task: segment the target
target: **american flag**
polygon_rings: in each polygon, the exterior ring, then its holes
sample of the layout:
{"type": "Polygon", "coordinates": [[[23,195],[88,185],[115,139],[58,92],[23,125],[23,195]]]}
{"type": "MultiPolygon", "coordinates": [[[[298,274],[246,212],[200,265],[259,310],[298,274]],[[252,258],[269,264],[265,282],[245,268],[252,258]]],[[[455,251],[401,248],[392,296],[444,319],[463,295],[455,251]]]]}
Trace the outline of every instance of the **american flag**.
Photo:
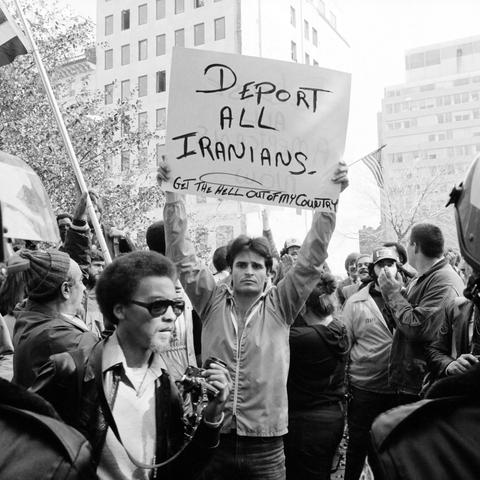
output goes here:
{"type": "Polygon", "coordinates": [[[13,18],[10,15],[5,5],[2,0],[0,0],[0,67],[12,63],[16,56],[28,53],[27,48],[28,42],[13,18]]]}
{"type": "Polygon", "coordinates": [[[383,146],[374,151],[359,160],[364,162],[370,170],[374,177],[379,188],[383,189],[385,186],[382,167],[381,162],[381,150],[387,145],[383,145],[383,146]]]}

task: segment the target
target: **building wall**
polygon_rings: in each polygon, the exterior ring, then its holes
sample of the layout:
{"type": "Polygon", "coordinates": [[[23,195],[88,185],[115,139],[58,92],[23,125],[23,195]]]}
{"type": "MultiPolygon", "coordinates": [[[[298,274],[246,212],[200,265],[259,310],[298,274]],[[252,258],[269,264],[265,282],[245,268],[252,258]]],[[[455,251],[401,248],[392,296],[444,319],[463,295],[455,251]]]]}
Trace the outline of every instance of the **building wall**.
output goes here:
{"type": "MultiPolygon", "coordinates": [[[[436,179],[437,183],[427,201],[420,206],[430,215],[442,210],[448,199],[448,195],[452,188],[462,180],[468,167],[480,149],[480,36],[410,50],[406,51],[406,83],[385,88],[385,97],[382,101],[382,113],[379,119],[382,144],[386,144],[383,157],[384,173],[389,185],[399,187],[398,202],[401,203],[401,196],[410,196],[414,203],[426,184],[436,179]]],[[[455,244],[456,238],[452,208],[445,211],[446,217],[438,219],[450,242],[455,244]]],[[[382,223],[389,223],[383,218],[382,223]]]]}

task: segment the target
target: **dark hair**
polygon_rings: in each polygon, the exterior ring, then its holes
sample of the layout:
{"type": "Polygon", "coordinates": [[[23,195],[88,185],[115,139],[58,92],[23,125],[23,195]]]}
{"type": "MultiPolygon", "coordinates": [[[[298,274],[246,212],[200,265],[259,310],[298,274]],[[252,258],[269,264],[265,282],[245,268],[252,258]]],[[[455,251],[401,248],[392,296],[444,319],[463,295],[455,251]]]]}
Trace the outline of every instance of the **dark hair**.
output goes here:
{"type": "Polygon", "coordinates": [[[407,263],[408,261],[407,252],[404,246],[399,243],[395,242],[387,242],[383,244],[383,246],[388,247],[393,247],[396,249],[399,259],[400,263],[403,265],[407,263]]]}
{"type": "Polygon", "coordinates": [[[411,231],[410,238],[410,246],[414,243],[419,247],[421,252],[428,258],[439,258],[443,257],[444,249],[444,239],[443,234],[439,227],[433,224],[423,223],[414,226],[411,231]]]}
{"type": "Polygon", "coordinates": [[[114,309],[115,305],[120,304],[125,305],[129,303],[142,279],[152,276],[163,277],[169,277],[175,284],[177,275],[175,266],[171,260],[156,252],[148,251],[137,251],[128,253],[115,258],[113,262],[107,266],[99,277],[96,288],[96,298],[102,313],[111,323],[117,324],[118,320],[114,314],[114,309]]]}
{"type": "Polygon", "coordinates": [[[345,262],[345,269],[348,273],[348,268],[350,264],[354,259],[356,263],[356,261],[357,259],[360,254],[357,252],[352,252],[346,257],[345,262]]]}
{"type": "Polygon", "coordinates": [[[98,248],[93,249],[92,247],[91,254],[91,262],[98,261],[104,261],[104,255],[102,251],[98,248]]]}
{"type": "Polygon", "coordinates": [[[165,256],[166,252],[166,248],[165,233],[164,222],[165,221],[161,220],[154,223],[148,227],[146,234],[146,242],[149,249],[165,256]]]}
{"type": "Polygon", "coordinates": [[[233,270],[233,264],[236,257],[241,253],[249,250],[261,256],[265,259],[265,265],[268,273],[272,266],[272,257],[268,241],[263,237],[249,237],[245,235],[241,235],[229,243],[227,247],[227,253],[226,260],[229,267],[233,270]]]}
{"type": "Polygon", "coordinates": [[[227,254],[227,246],[221,246],[216,249],[213,255],[213,264],[218,273],[219,272],[226,270],[228,267],[227,258],[226,260],[227,254]]]}
{"type": "Polygon", "coordinates": [[[336,294],[337,286],[338,286],[334,276],[329,273],[324,271],[321,276],[319,281],[309,296],[306,302],[306,307],[320,317],[326,317],[335,313],[338,308],[338,299],[336,294]]]}
{"type": "Polygon", "coordinates": [[[61,213],[57,215],[56,218],[57,225],[58,225],[60,220],[65,218],[69,218],[71,222],[72,220],[73,222],[73,216],[67,213],[61,213]]]}

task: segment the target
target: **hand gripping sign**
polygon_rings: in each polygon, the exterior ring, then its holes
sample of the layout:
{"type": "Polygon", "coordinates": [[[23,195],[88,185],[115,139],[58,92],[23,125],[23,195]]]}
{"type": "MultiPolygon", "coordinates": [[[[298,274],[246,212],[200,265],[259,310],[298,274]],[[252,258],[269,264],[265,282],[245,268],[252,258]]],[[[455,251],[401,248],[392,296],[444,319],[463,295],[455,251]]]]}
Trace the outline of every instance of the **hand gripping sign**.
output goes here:
{"type": "Polygon", "coordinates": [[[340,186],[332,184],[331,179],[344,152],[350,97],[350,74],[316,67],[260,58],[181,48],[174,48],[169,89],[166,153],[171,171],[171,181],[163,186],[166,190],[250,202],[336,212],[340,186]]]}

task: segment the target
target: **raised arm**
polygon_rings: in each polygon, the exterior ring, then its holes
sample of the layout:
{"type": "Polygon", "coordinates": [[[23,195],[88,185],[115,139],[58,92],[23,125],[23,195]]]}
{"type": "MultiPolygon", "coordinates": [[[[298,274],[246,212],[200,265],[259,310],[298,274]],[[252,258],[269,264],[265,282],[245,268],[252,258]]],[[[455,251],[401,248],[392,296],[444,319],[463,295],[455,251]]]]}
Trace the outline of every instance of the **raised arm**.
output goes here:
{"type": "MultiPolygon", "coordinates": [[[[203,318],[205,309],[216,288],[216,284],[213,274],[201,259],[196,257],[194,246],[188,234],[187,214],[184,202],[181,195],[171,192],[165,192],[166,200],[164,208],[164,218],[166,249],[166,255],[177,265],[180,281],[186,293],[200,317],[203,318]]],[[[161,187],[161,182],[169,178],[169,169],[167,164],[162,163],[157,174],[157,180],[161,187]]]]}

